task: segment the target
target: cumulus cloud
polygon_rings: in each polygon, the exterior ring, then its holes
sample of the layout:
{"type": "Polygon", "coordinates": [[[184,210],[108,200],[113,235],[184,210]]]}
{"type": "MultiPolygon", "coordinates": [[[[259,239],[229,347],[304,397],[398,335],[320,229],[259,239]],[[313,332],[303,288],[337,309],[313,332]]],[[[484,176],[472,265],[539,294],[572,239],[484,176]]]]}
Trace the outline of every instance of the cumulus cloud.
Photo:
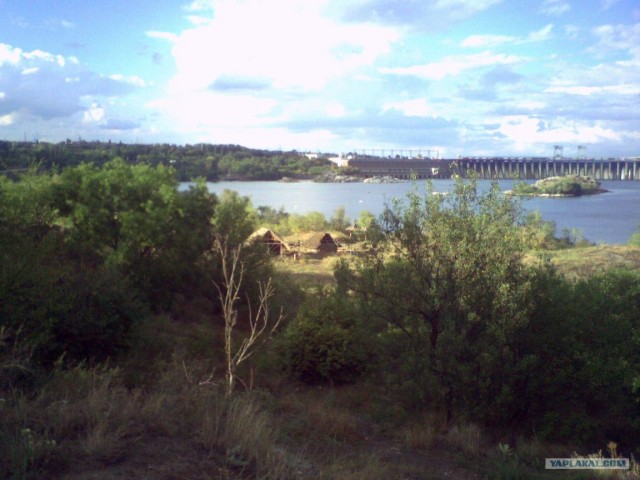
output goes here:
{"type": "Polygon", "coordinates": [[[0,115],[0,126],[8,126],[13,124],[16,120],[17,114],[15,113],[10,113],[12,114],[0,115]]]}
{"type": "Polygon", "coordinates": [[[84,109],[86,97],[125,95],[144,85],[140,78],[115,75],[108,77],[94,73],[82,66],[77,58],[57,55],[39,50],[27,51],[4,44],[0,44],[0,90],[5,94],[0,106],[0,114],[4,116],[18,112],[46,119],[69,116],[84,109]]]}
{"type": "Polygon", "coordinates": [[[433,107],[426,98],[419,98],[396,102],[389,102],[384,104],[382,108],[382,112],[385,113],[389,111],[394,110],[398,112],[402,112],[405,116],[420,117],[434,117],[438,116],[437,109],[433,107]]]}
{"type": "Polygon", "coordinates": [[[486,35],[472,35],[464,39],[460,44],[461,47],[470,48],[486,48],[509,44],[516,45],[520,45],[530,43],[541,42],[550,39],[553,25],[549,24],[539,30],[529,33],[526,37],[522,37],[498,35],[494,35],[490,34],[486,35]]]}
{"type": "Polygon", "coordinates": [[[592,29],[592,33],[597,40],[597,43],[589,48],[588,51],[602,56],[605,56],[612,51],[626,50],[635,61],[640,62],[640,22],[632,25],[609,25],[611,24],[600,25],[592,29]]]}
{"type": "Polygon", "coordinates": [[[175,91],[205,89],[223,76],[246,78],[257,77],[266,79],[276,88],[299,88],[310,90],[322,88],[330,78],[373,63],[379,56],[390,51],[390,44],[399,37],[393,29],[369,24],[343,25],[321,16],[319,10],[320,2],[299,2],[292,0],[283,0],[276,3],[268,3],[257,0],[248,0],[244,2],[221,1],[216,6],[216,13],[211,22],[182,32],[176,40],[172,52],[179,70],[170,87],[175,91]],[[309,35],[310,28],[319,34],[309,35]]]}
{"type": "Polygon", "coordinates": [[[175,43],[178,38],[176,34],[168,32],[156,31],[147,31],[146,34],[149,38],[160,39],[168,41],[172,43],[175,43]]]}
{"type": "Polygon", "coordinates": [[[86,110],[83,114],[83,123],[97,123],[101,122],[104,118],[105,114],[105,110],[101,105],[93,103],[90,108],[86,110]]]}
{"type": "Polygon", "coordinates": [[[571,5],[567,2],[563,0],[544,0],[544,1],[540,9],[541,13],[551,16],[560,17],[571,9],[571,5]]]}
{"type": "Polygon", "coordinates": [[[399,1],[395,0],[359,0],[357,1],[334,2],[328,7],[342,19],[349,22],[374,22],[391,25],[401,25],[413,29],[439,30],[493,7],[503,2],[505,0],[438,0],[434,2],[428,2],[416,0],[399,1]]]}
{"type": "Polygon", "coordinates": [[[449,56],[439,61],[426,64],[407,67],[391,68],[380,68],[381,73],[400,75],[412,75],[424,78],[436,80],[440,80],[448,76],[458,75],[467,70],[471,70],[489,66],[513,64],[522,62],[526,59],[520,56],[501,54],[495,54],[489,51],[485,51],[477,54],[465,55],[449,56]]]}
{"type": "Polygon", "coordinates": [[[462,41],[460,45],[461,47],[482,48],[492,47],[505,44],[517,42],[517,37],[511,36],[497,35],[493,35],[489,34],[487,35],[472,35],[466,38],[462,41]]]}

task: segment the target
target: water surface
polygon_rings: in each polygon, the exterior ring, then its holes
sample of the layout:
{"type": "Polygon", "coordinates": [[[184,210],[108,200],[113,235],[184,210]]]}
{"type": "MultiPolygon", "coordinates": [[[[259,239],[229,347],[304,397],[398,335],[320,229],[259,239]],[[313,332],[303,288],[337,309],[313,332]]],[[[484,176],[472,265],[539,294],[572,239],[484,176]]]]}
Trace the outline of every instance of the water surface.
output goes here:
{"type": "MultiPolygon", "coordinates": [[[[344,207],[348,216],[352,219],[357,218],[362,210],[367,210],[376,215],[382,212],[386,203],[395,198],[403,199],[413,187],[425,191],[425,181],[388,184],[350,183],[318,183],[306,181],[293,183],[273,182],[219,182],[207,184],[209,191],[219,194],[226,189],[235,190],[241,195],[250,197],[254,206],[268,206],[278,209],[282,206],[287,212],[303,214],[312,211],[319,211],[329,218],[338,207],[344,207]]],[[[599,243],[626,243],[631,235],[637,230],[640,223],[640,181],[601,181],[609,193],[571,198],[530,198],[522,201],[525,210],[538,210],[546,220],[555,221],[558,235],[565,228],[579,228],[587,239],[599,243]]],[[[450,191],[455,181],[447,179],[432,180],[435,191],[450,191]]],[[[498,180],[502,190],[510,190],[514,182],[510,180],[498,180]]],[[[479,189],[488,189],[492,183],[488,180],[478,180],[479,189]]]]}

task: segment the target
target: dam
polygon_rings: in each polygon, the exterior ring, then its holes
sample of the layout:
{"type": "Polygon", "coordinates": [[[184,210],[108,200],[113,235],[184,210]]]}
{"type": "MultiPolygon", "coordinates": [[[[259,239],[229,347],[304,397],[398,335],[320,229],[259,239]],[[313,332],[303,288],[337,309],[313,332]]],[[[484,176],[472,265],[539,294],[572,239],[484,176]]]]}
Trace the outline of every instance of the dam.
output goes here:
{"type": "Polygon", "coordinates": [[[349,160],[348,165],[357,169],[364,176],[381,176],[386,175],[398,178],[449,178],[453,175],[467,177],[474,173],[478,178],[487,179],[540,179],[554,176],[575,175],[589,176],[598,180],[640,180],[640,157],[626,158],[585,158],[581,159],[534,157],[465,157],[453,159],[415,158],[396,157],[391,158],[368,156],[357,156],[349,160]]]}

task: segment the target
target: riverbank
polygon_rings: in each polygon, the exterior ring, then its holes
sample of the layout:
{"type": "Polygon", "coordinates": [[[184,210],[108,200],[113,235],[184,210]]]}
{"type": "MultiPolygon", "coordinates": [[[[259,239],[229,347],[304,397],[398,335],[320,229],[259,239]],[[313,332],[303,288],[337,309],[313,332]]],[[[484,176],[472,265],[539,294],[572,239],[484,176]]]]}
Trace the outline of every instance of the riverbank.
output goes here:
{"type": "Polygon", "coordinates": [[[377,184],[384,183],[403,183],[406,181],[388,175],[382,176],[365,177],[353,175],[345,175],[333,172],[329,172],[314,179],[314,182],[319,183],[373,183],[377,184]]]}

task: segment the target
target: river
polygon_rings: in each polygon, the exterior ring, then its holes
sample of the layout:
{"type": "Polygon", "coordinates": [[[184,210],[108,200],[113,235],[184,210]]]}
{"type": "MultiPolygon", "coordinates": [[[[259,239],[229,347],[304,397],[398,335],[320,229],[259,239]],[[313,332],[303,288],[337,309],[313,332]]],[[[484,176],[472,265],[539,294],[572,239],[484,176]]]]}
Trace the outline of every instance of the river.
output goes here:
{"type": "MultiPolygon", "coordinates": [[[[304,181],[291,183],[275,182],[216,182],[207,184],[209,191],[219,194],[226,189],[235,190],[241,195],[250,197],[254,206],[268,206],[278,209],[282,206],[287,212],[303,214],[312,211],[320,211],[329,219],[337,207],[344,207],[350,219],[358,218],[360,211],[367,210],[376,215],[382,212],[385,204],[394,198],[404,199],[407,192],[415,187],[422,191],[426,189],[424,181],[382,184],[358,183],[319,183],[304,181]]],[[[577,228],[581,230],[585,238],[598,243],[617,244],[626,243],[632,234],[637,231],[640,223],[640,181],[601,181],[602,185],[609,193],[571,198],[529,198],[522,201],[524,209],[540,211],[544,219],[556,222],[556,231],[559,236],[564,228],[577,228]]],[[[435,191],[446,192],[452,188],[454,181],[447,179],[432,180],[435,191]]],[[[510,180],[499,180],[501,190],[510,190],[514,182],[510,180]]],[[[481,190],[490,188],[490,180],[479,180],[478,185],[481,190]]],[[[184,189],[189,184],[183,184],[184,189]]]]}

